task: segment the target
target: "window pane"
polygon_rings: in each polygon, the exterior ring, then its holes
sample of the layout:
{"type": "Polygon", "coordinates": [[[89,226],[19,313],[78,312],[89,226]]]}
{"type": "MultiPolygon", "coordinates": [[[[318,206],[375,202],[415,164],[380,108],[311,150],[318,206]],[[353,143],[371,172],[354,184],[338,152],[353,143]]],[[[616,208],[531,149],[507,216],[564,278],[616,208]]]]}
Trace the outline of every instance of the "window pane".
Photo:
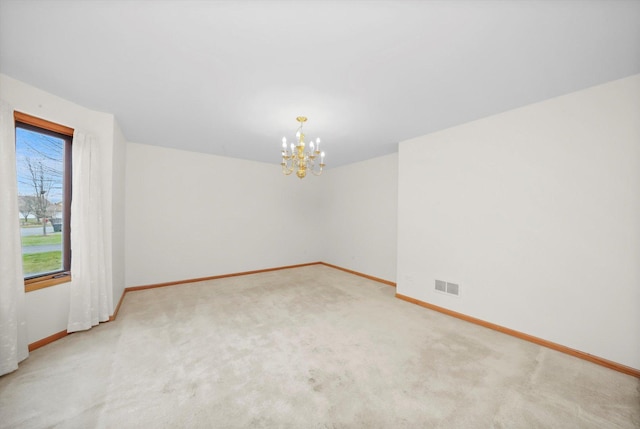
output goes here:
{"type": "Polygon", "coordinates": [[[46,134],[22,128],[16,126],[16,156],[18,179],[19,207],[20,214],[24,276],[28,278],[63,270],[64,240],[63,222],[64,210],[64,154],[65,140],[46,134]]]}

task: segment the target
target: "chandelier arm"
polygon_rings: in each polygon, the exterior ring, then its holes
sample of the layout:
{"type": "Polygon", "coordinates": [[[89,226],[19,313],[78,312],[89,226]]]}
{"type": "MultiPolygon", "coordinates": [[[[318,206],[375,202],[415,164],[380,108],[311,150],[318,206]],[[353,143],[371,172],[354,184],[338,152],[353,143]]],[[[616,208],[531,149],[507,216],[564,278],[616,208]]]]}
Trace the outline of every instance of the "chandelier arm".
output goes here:
{"type": "Polygon", "coordinates": [[[323,164],[318,165],[318,164],[315,163],[315,159],[311,164],[311,168],[310,169],[312,174],[313,174],[316,176],[318,176],[322,174],[322,168],[323,164]]]}
{"type": "Polygon", "coordinates": [[[283,156],[283,158],[281,164],[282,170],[285,175],[289,175],[294,171],[294,167],[291,156],[283,156]]]}
{"type": "Polygon", "coordinates": [[[290,175],[294,170],[294,168],[292,167],[288,167],[285,165],[280,164],[282,165],[282,172],[286,175],[290,175]]]}

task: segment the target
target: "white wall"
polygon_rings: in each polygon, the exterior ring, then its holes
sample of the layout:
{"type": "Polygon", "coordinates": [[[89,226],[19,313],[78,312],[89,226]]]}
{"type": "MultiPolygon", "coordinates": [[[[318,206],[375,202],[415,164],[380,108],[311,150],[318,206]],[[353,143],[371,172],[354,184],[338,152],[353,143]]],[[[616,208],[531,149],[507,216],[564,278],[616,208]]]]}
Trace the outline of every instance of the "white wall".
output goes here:
{"type": "Polygon", "coordinates": [[[640,74],[400,143],[399,153],[398,293],[437,305],[640,369],[640,74]],[[457,298],[434,292],[434,279],[460,283],[461,295],[457,298]]]}
{"type": "Polygon", "coordinates": [[[321,220],[317,177],[311,177],[301,180],[295,177],[282,175],[278,163],[269,164],[132,143],[127,146],[126,235],[126,286],[135,286],[217,275],[318,261],[321,256],[318,225],[321,220]]]}
{"type": "Polygon", "coordinates": [[[324,253],[322,261],[394,282],[396,281],[397,210],[398,154],[392,154],[325,171],[322,177],[323,206],[320,213],[322,219],[321,226],[324,230],[324,253]]]}
{"type": "MultiPolygon", "coordinates": [[[[86,132],[95,136],[100,143],[100,153],[107,184],[111,182],[113,165],[114,117],[110,114],[93,111],[31,86],[0,73],[0,97],[10,103],[15,110],[86,132]]],[[[31,343],[66,329],[69,306],[69,284],[61,284],[37,291],[26,293],[26,299],[28,330],[28,341],[31,343]]],[[[114,195],[111,186],[106,186],[103,205],[111,213],[114,195]]],[[[112,236],[107,234],[105,246],[107,252],[112,252],[112,236]]],[[[113,231],[112,216],[108,213],[106,217],[109,228],[113,231]]],[[[107,267],[110,276],[112,267],[107,267]]]]}
{"type": "Polygon", "coordinates": [[[112,211],[112,227],[111,231],[112,243],[112,256],[113,274],[112,278],[113,286],[113,298],[114,306],[116,306],[124,292],[125,284],[125,268],[126,264],[125,255],[125,200],[126,178],[126,150],[127,142],[118,124],[114,120],[113,162],[112,177],[113,200],[112,211]]]}

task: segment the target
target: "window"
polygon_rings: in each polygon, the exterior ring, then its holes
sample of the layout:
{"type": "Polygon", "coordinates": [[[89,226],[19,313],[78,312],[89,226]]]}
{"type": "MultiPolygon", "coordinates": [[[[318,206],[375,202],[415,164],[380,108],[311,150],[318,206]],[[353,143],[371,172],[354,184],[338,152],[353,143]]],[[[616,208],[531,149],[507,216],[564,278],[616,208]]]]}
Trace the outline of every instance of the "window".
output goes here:
{"type": "Polygon", "coordinates": [[[71,251],[70,242],[71,164],[71,149],[73,129],[24,114],[15,111],[16,143],[16,162],[24,278],[26,291],[34,290],[65,282],[70,280],[71,251]]]}

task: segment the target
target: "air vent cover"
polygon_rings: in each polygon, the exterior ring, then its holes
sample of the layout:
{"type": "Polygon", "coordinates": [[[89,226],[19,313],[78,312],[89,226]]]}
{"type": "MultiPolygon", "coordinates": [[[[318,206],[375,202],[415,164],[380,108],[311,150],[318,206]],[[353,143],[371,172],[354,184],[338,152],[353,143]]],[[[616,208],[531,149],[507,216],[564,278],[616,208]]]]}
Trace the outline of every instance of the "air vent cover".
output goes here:
{"type": "Polygon", "coordinates": [[[454,283],[451,283],[447,282],[446,287],[446,292],[450,294],[457,295],[459,295],[459,285],[454,283]]]}
{"type": "Polygon", "coordinates": [[[459,296],[460,288],[459,284],[444,281],[440,280],[435,280],[435,290],[439,292],[457,296],[459,296]]]}

